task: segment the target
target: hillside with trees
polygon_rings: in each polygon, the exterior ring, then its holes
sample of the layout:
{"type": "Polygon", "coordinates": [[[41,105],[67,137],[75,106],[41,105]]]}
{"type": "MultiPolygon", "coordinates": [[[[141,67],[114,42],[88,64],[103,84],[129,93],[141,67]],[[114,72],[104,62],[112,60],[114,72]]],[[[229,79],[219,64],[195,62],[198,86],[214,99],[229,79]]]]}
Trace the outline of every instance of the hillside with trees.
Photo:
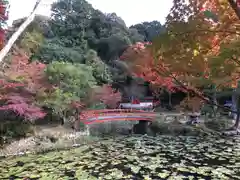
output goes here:
{"type": "Polygon", "coordinates": [[[7,28],[7,24],[9,4],[7,0],[0,0],[0,114],[0,179],[22,179],[27,180],[40,179],[49,180],[72,179],[88,180],[107,179],[125,180],[136,179],[150,180],[155,179],[226,179],[237,180],[240,176],[240,160],[239,156],[240,144],[240,61],[239,40],[240,1],[228,0],[174,0],[164,25],[157,21],[143,22],[127,27],[123,19],[115,13],[106,13],[96,9],[86,0],[56,0],[51,7],[51,17],[36,15],[37,9],[42,1],[38,0],[29,16],[14,21],[11,27],[7,28]],[[135,110],[141,104],[151,104],[144,110],[135,110]],[[123,104],[130,105],[124,110],[123,104]]]}
{"type": "MultiPolygon", "coordinates": [[[[139,85],[138,80],[129,72],[126,64],[120,61],[120,57],[127,48],[138,42],[142,42],[146,41],[146,36],[155,36],[159,33],[154,31],[159,27],[163,28],[160,23],[156,21],[147,23],[143,23],[146,28],[145,34],[142,33],[142,29],[137,26],[128,28],[123,20],[114,13],[107,14],[93,8],[91,4],[84,0],[78,0],[68,4],[68,1],[60,0],[52,5],[52,16],[48,17],[40,15],[36,15],[34,19],[17,40],[5,59],[3,63],[4,69],[4,75],[9,79],[3,79],[3,83],[2,92],[4,93],[2,99],[4,103],[1,109],[4,111],[14,112],[22,120],[26,119],[32,122],[42,118],[59,119],[59,122],[66,123],[71,116],[78,120],[79,113],[84,109],[104,108],[109,107],[114,109],[121,100],[122,96],[129,98],[132,96],[143,97],[149,89],[145,87],[144,83],[139,85]]],[[[6,40],[12,36],[27,18],[23,18],[14,21],[11,27],[5,32],[6,40]]]]}
{"type": "MultiPolygon", "coordinates": [[[[139,28],[132,27],[127,28],[123,20],[114,13],[106,14],[95,9],[86,1],[76,1],[72,4],[68,4],[67,1],[60,1],[52,5],[52,18],[37,15],[35,19],[17,42],[17,45],[25,50],[28,54],[31,60],[37,60],[45,64],[48,64],[55,61],[63,62],[87,64],[88,66],[90,62],[94,69],[94,76],[98,78],[99,83],[108,83],[112,82],[117,87],[123,89],[122,87],[129,77],[124,64],[118,61],[121,55],[126,48],[138,42],[143,42],[146,38],[139,28]]],[[[146,27],[151,34],[161,25],[158,21],[153,21],[150,27],[146,27]],[[152,32],[150,32],[152,27],[152,32]]],[[[25,19],[21,19],[13,22],[12,31],[16,30],[25,19]]],[[[158,34],[154,32],[156,36],[158,34]]]]}
{"type": "MultiPolygon", "coordinates": [[[[181,98],[186,97],[177,108],[182,110],[199,111],[203,104],[210,105],[210,109],[223,109],[227,109],[218,104],[216,95],[230,89],[228,96],[236,96],[231,89],[233,84],[237,84],[238,78],[237,53],[236,49],[238,41],[236,41],[238,36],[234,31],[238,26],[234,24],[238,19],[229,3],[216,3],[207,4],[207,1],[200,4],[190,4],[194,10],[189,10],[187,4],[175,2],[164,26],[157,21],[139,23],[128,28],[123,20],[114,13],[105,13],[95,9],[86,0],[77,0],[70,3],[64,0],[60,0],[52,4],[52,17],[46,17],[38,14],[17,40],[4,62],[4,75],[8,78],[3,80],[3,99],[4,103],[3,110],[8,109],[15,112],[22,117],[33,119],[43,118],[43,114],[51,114],[57,116],[62,121],[66,121],[71,115],[78,119],[78,115],[81,110],[96,107],[94,106],[117,108],[115,100],[127,97],[143,98],[151,92],[154,97],[158,98],[167,92],[170,96],[176,92],[185,93],[181,98]],[[98,89],[108,87],[114,98],[108,100],[103,101],[98,89]],[[229,60],[228,54],[234,52],[234,57],[232,61],[229,60]],[[187,14],[186,19],[182,19],[182,14],[187,14]],[[226,24],[232,23],[226,31],[226,24]],[[13,101],[13,97],[19,97],[17,101],[13,101]],[[227,8],[228,15],[223,14],[227,8]],[[231,47],[225,45],[230,43],[231,47]],[[30,117],[33,110],[33,117],[30,117]],[[196,99],[192,103],[191,99],[196,99]],[[39,108],[34,110],[30,108],[39,108]]],[[[14,21],[12,26],[7,32],[2,34],[9,38],[27,18],[14,21]]],[[[239,120],[238,117],[234,129],[238,128],[239,120]]],[[[236,108],[228,111],[236,114],[236,108]]],[[[171,105],[171,99],[168,104],[171,105]]]]}

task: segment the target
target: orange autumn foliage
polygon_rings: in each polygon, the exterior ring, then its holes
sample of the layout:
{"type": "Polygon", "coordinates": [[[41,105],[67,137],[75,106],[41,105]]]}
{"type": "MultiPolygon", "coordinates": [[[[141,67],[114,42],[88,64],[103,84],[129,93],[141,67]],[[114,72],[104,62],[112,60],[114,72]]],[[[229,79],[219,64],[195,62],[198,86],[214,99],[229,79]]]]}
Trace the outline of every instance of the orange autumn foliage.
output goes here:
{"type": "Polygon", "coordinates": [[[174,0],[173,6],[166,20],[166,33],[161,34],[154,40],[152,44],[145,48],[141,45],[135,45],[123,53],[123,58],[128,64],[134,75],[139,76],[157,86],[169,90],[177,90],[194,92],[195,96],[204,100],[209,101],[207,97],[202,93],[201,89],[214,84],[218,89],[235,85],[239,79],[240,71],[240,40],[239,42],[240,28],[239,19],[232,7],[227,1],[211,0],[198,0],[182,1],[174,0]],[[135,47],[141,47],[137,51],[135,47]]]}

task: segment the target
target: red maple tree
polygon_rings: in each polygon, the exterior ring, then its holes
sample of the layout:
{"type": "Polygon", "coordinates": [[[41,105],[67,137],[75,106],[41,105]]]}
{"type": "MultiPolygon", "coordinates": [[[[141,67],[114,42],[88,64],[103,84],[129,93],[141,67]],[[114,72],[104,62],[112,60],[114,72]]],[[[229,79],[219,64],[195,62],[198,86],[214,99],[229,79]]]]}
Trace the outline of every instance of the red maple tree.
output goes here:
{"type": "Polygon", "coordinates": [[[146,47],[152,43],[146,42],[148,43],[141,43],[139,42],[134,45],[129,47],[122,55],[120,59],[124,61],[129,65],[133,75],[142,78],[146,81],[151,83],[154,86],[160,86],[163,88],[165,88],[170,91],[174,91],[178,88],[174,82],[170,75],[175,75],[174,73],[170,74],[169,74],[167,65],[161,62],[162,63],[156,63],[154,56],[152,52],[149,48],[146,47]]]}
{"type": "Polygon", "coordinates": [[[94,96],[93,98],[94,100],[98,100],[105,104],[107,107],[113,109],[113,108],[117,108],[119,102],[121,102],[122,98],[121,93],[118,91],[116,91],[109,85],[106,84],[100,87],[95,89],[93,95],[94,96]]]}
{"type": "Polygon", "coordinates": [[[181,81],[182,76],[180,71],[172,71],[172,69],[171,65],[167,63],[159,57],[157,60],[151,48],[151,43],[138,43],[132,46],[131,46],[125,51],[121,57],[121,60],[125,61],[128,65],[133,75],[141,78],[145,80],[146,81],[151,83],[151,87],[159,92],[159,88],[167,90],[171,92],[181,91],[185,92],[196,91],[199,95],[203,97],[202,93],[198,91],[197,90],[194,86],[191,86],[181,81]],[[150,45],[149,47],[147,46],[150,45]]]}
{"type": "Polygon", "coordinates": [[[52,87],[48,82],[47,78],[45,75],[44,70],[46,67],[46,65],[37,61],[29,62],[29,58],[25,52],[23,50],[17,49],[12,53],[10,62],[9,66],[5,71],[5,76],[14,81],[18,81],[24,84],[26,89],[30,92],[34,93],[39,92],[40,92],[40,90],[44,91],[51,88],[52,87]]]}
{"type": "Polygon", "coordinates": [[[6,0],[0,0],[0,48],[1,50],[5,43],[5,37],[6,31],[4,27],[6,24],[6,22],[8,18],[8,10],[7,12],[8,6],[8,1],[6,0]]]}
{"type": "Polygon", "coordinates": [[[8,111],[12,111],[16,113],[16,114],[29,120],[34,120],[45,117],[46,113],[36,104],[38,93],[51,89],[51,85],[47,83],[46,78],[44,75],[44,71],[45,65],[37,62],[29,62],[29,58],[21,51],[17,50],[18,51],[14,51],[10,59],[9,67],[5,69],[5,71],[0,80],[0,86],[1,98],[0,96],[1,105],[0,110],[8,111]]]}

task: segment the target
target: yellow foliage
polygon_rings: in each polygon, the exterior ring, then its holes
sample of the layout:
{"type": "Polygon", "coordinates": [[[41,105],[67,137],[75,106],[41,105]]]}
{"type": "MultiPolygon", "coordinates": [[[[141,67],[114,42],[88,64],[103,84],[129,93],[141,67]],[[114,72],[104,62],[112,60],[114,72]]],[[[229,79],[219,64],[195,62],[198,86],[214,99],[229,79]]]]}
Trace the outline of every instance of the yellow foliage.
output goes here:
{"type": "Polygon", "coordinates": [[[199,55],[199,51],[197,51],[196,48],[193,52],[194,56],[195,56],[199,55]]]}
{"type": "Polygon", "coordinates": [[[28,54],[29,55],[33,54],[37,52],[41,44],[43,43],[44,39],[43,35],[37,31],[35,30],[31,31],[33,32],[26,32],[20,42],[19,47],[25,50],[28,54]]]}

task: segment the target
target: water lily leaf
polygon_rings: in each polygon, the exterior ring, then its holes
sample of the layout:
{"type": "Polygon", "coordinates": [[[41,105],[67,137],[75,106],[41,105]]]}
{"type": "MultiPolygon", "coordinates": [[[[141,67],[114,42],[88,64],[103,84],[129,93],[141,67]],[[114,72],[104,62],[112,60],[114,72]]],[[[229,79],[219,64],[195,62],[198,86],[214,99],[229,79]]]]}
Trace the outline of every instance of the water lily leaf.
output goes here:
{"type": "Polygon", "coordinates": [[[148,168],[153,171],[155,171],[155,170],[158,166],[158,164],[151,164],[153,165],[149,165],[148,168]]]}
{"type": "Polygon", "coordinates": [[[188,172],[190,170],[188,168],[184,167],[178,167],[177,170],[180,171],[188,172]]]}
{"type": "Polygon", "coordinates": [[[113,171],[110,175],[115,179],[121,179],[123,175],[123,172],[117,169],[113,169],[113,171]]]}
{"type": "Polygon", "coordinates": [[[222,161],[227,160],[225,158],[221,157],[218,158],[219,161],[222,161]]]}
{"type": "Polygon", "coordinates": [[[38,174],[32,174],[28,177],[32,179],[34,179],[42,177],[38,174]]]}
{"type": "Polygon", "coordinates": [[[107,174],[109,175],[105,175],[104,178],[104,179],[111,180],[112,180],[112,178],[111,174],[107,174]]]}
{"type": "Polygon", "coordinates": [[[138,173],[141,168],[142,167],[131,165],[130,164],[131,171],[136,174],[138,173]]]}
{"type": "Polygon", "coordinates": [[[194,180],[194,176],[188,176],[188,179],[190,180],[194,180]]]}
{"type": "Polygon", "coordinates": [[[163,179],[169,176],[169,173],[164,172],[162,173],[158,173],[158,176],[163,179]]]}
{"type": "Polygon", "coordinates": [[[151,180],[153,179],[148,176],[150,175],[144,175],[143,178],[144,176],[144,180],[151,180]]]}

